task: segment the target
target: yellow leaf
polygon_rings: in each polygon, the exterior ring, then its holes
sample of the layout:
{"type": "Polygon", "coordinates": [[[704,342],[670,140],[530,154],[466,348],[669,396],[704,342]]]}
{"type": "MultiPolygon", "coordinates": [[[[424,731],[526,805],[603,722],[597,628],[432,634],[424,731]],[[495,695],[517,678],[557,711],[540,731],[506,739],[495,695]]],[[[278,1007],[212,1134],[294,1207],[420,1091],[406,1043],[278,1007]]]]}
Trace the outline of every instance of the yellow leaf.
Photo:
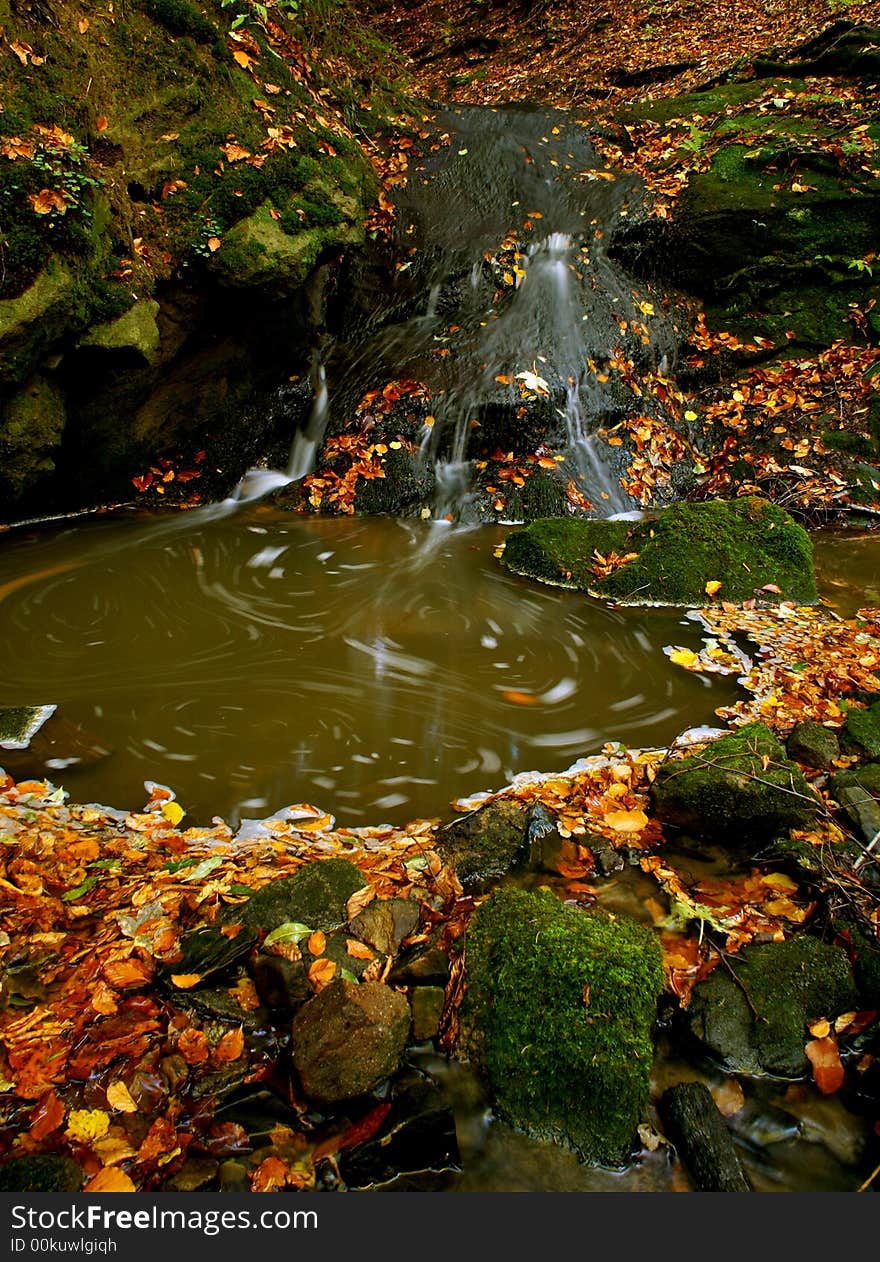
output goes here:
{"type": "Polygon", "coordinates": [[[106,1092],[107,1105],[115,1111],[126,1113],[135,1113],[138,1107],[124,1083],[120,1080],[116,1080],[109,1085],[106,1092]]]}
{"type": "Polygon", "coordinates": [[[823,1018],[813,1022],[808,1027],[809,1032],[815,1039],[825,1039],[830,1033],[831,1027],[830,1023],[827,1019],[823,1018]]]}
{"type": "Polygon", "coordinates": [[[178,802],[172,800],[164,803],[161,808],[162,815],[175,826],[180,823],[184,816],[185,812],[178,802]]]}
{"type": "Polygon", "coordinates": [[[684,414],[684,418],[688,421],[693,421],[697,419],[697,413],[691,410],[687,410],[684,414]]]}
{"type": "Polygon", "coordinates": [[[130,1177],[122,1171],[114,1167],[107,1167],[98,1172],[86,1185],[84,1192],[95,1193],[135,1192],[137,1189],[130,1177]]]}
{"type": "Polygon", "coordinates": [[[705,585],[705,593],[711,597],[715,595],[722,587],[722,582],[715,580],[709,580],[705,585]]]}
{"type": "Polygon", "coordinates": [[[763,884],[773,888],[790,892],[795,892],[798,888],[797,883],[790,877],[786,874],[781,872],[777,872],[764,875],[761,879],[763,884]]]}
{"type": "Polygon", "coordinates": [[[86,17],[83,18],[78,21],[78,29],[80,34],[85,34],[89,28],[90,24],[90,19],[86,17]]]}
{"type": "Polygon", "coordinates": [[[101,1109],[85,1110],[72,1110],[69,1115],[67,1128],[65,1134],[71,1142],[87,1144],[106,1135],[110,1126],[110,1119],[108,1114],[101,1109]]]}
{"type": "Polygon", "coordinates": [[[689,668],[693,667],[699,660],[698,654],[688,649],[678,649],[670,654],[670,661],[674,664],[689,668]]]}
{"type": "Polygon", "coordinates": [[[616,831],[628,833],[640,831],[646,827],[649,821],[645,812],[639,809],[610,812],[604,816],[604,822],[616,831]]]}
{"type": "Polygon", "coordinates": [[[235,50],[232,55],[234,60],[243,68],[247,70],[252,63],[253,59],[245,52],[241,50],[235,50]]]}
{"type": "Polygon", "coordinates": [[[207,242],[208,249],[211,253],[215,252],[221,247],[221,239],[215,236],[209,238],[207,242]]]}

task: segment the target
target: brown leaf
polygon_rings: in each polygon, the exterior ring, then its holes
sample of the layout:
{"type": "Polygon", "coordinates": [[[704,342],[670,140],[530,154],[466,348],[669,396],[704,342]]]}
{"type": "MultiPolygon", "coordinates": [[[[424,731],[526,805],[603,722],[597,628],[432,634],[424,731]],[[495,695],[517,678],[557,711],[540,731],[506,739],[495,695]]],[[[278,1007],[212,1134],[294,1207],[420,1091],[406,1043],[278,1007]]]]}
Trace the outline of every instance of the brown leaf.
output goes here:
{"type": "Polygon", "coordinates": [[[96,119],[96,127],[98,132],[101,133],[107,129],[108,125],[108,118],[104,115],[98,115],[96,119]]]}
{"type": "Polygon", "coordinates": [[[346,949],[348,954],[353,958],[363,960],[373,960],[376,954],[366,945],[355,939],[346,938],[346,949]]]}
{"type": "Polygon", "coordinates": [[[308,970],[308,977],[315,990],[319,992],[332,981],[337,969],[336,962],[323,957],[315,960],[308,970]]]}
{"type": "Polygon", "coordinates": [[[265,1159],[253,1174],[251,1188],[252,1192],[270,1192],[286,1186],[290,1180],[290,1173],[286,1164],[280,1158],[272,1156],[265,1159]]]}
{"type": "Polygon", "coordinates": [[[193,1028],[187,1028],[180,1035],[178,1041],[178,1050],[189,1065],[195,1065],[207,1061],[210,1055],[210,1047],[207,1037],[203,1031],[193,1028]]]}
{"type": "Polygon", "coordinates": [[[324,933],[320,931],[314,931],[308,939],[307,948],[312,955],[317,957],[323,955],[326,949],[326,937],[324,933]]]}
{"type": "Polygon", "coordinates": [[[65,1106],[53,1090],[42,1097],[31,1116],[30,1137],[36,1141],[42,1140],[59,1128],[65,1117],[65,1106]]]}
{"type": "Polygon", "coordinates": [[[223,1063],[237,1060],[242,1056],[244,1049],[244,1040],[243,1027],[239,1026],[223,1035],[219,1041],[213,1053],[214,1060],[223,1063]]]}

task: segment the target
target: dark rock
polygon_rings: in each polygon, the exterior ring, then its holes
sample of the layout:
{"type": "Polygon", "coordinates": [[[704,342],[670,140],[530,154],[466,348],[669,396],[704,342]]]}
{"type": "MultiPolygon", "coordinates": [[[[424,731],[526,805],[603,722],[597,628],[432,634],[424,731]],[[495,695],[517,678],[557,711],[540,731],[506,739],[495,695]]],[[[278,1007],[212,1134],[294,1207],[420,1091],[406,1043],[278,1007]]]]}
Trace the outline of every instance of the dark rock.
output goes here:
{"type": "Polygon", "coordinates": [[[832,1017],[857,1007],[858,999],[848,958],[843,950],[804,936],[786,941],[751,945],[730,960],[737,979],[721,966],[693,990],[688,1016],[691,1031],[714,1057],[732,1072],[799,1077],[808,1071],[805,1049],[807,1022],[822,1016],[832,1017]]]}
{"type": "Polygon", "coordinates": [[[618,851],[607,845],[594,849],[593,853],[596,867],[600,875],[607,877],[624,869],[626,865],[623,855],[618,851]]]}
{"type": "Polygon", "coordinates": [[[71,1158],[52,1154],[40,1154],[16,1158],[0,1166],[0,1192],[16,1193],[37,1192],[52,1192],[75,1193],[81,1190],[84,1180],[84,1172],[71,1158]]]}
{"type": "Polygon", "coordinates": [[[786,742],[787,753],[790,758],[809,767],[820,769],[828,769],[840,754],[840,744],[835,732],[814,721],[805,721],[797,724],[791,732],[786,742]]]}
{"type": "Polygon", "coordinates": [[[416,900],[393,898],[389,899],[375,899],[351,920],[349,926],[353,935],[381,954],[395,956],[404,939],[417,930],[420,920],[420,906],[416,900]]]}
{"type": "Polygon", "coordinates": [[[660,765],[651,793],[656,816],[665,824],[677,826],[697,836],[709,836],[730,840],[766,837],[793,827],[805,827],[814,816],[820,804],[797,766],[786,759],[784,747],[766,725],[753,722],[709,744],[701,753],[660,765]]]}
{"type": "MultiPolygon", "coordinates": [[[[347,945],[349,934],[343,931],[338,931],[326,935],[325,945],[321,957],[333,961],[337,966],[337,976],[343,976],[349,973],[347,980],[358,979],[369,966],[372,961],[359,958],[350,954],[347,945]]],[[[308,966],[315,958],[306,951],[304,957],[308,966]]]]}
{"type": "Polygon", "coordinates": [[[163,1190],[177,1192],[191,1192],[206,1188],[208,1184],[212,1183],[218,1174],[219,1165],[215,1159],[208,1157],[193,1157],[187,1159],[182,1168],[169,1178],[163,1186],[163,1190]]]}
{"type": "Polygon", "coordinates": [[[429,945],[418,950],[395,965],[389,976],[389,980],[395,985],[421,985],[435,983],[445,985],[449,975],[450,963],[448,955],[438,947],[429,945]]]}
{"type": "Polygon", "coordinates": [[[348,1188],[362,1188],[382,1186],[406,1175],[432,1171],[457,1170],[461,1169],[454,1114],[433,1081],[415,1078],[395,1086],[390,1110],[379,1131],[373,1138],[339,1154],[339,1169],[348,1188]]]}
{"type": "Polygon", "coordinates": [[[230,1158],[219,1166],[219,1181],[221,1193],[234,1194],[250,1193],[251,1185],[247,1168],[243,1163],[230,1158]]]}
{"type": "Polygon", "coordinates": [[[613,1166],[625,1160],[648,1102],[653,1049],[651,1033],[663,979],[659,945],[653,932],[626,917],[581,911],[565,905],[547,891],[500,890],[476,910],[467,933],[467,989],[461,1011],[462,1035],[458,1049],[477,1061],[485,1075],[500,1115],[537,1137],[570,1144],[586,1160],[613,1166]]]}
{"type": "Polygon", "coordinates": [[[271,931],[288,922],[299,922],[315,930],[327,930],[339,927],[347,920],[346,904],[351,895],[366,886],[366,880],[354,864],[345,859],[327,859],[308,863],[291,876],[271,881],[250,898],[244,906],[236,909],[236,916],[252,929],[271,931]]]}
{"type": "Polygon", "coordinates": [[[442,859],[453,867],[465,891],[482,890],[498,880],[528,856],[527,830],[529,823],[529,810],[522,802],[501,798],[450,824],[439,833],[436,848],[442,859]]]}
{"type": "Polygon", "coordinates": [[[292,1023],[292,1058],[306,1095],[319,1102],[332,1103],[353,1098],[373,1089],[397,1069],[409,1036],[411,1010],[403,995],[378,982],[352,983],[340,979],[332,982],[298,1011],[292,1023]]]}
{"type": "Polygon", "coordinates": [[[243,926],[234,937],[224,936],[220,930],[212,926],[201,926],[183,937],[181,943],[182,957],[172,965],[165,966],[162,971],[166,980],[175,975],[198,975],[204,980],[230,968],[250,952],[257,940],[256,932],[243,926]]]}
{"type": "Polygon", "coordinates": [[[313,991],[308,979],[306,965],[303,960],[292,961],[266,952],[258,952],[249,964],[249,971],[260,999],[269,1009],[294,1012],[312,997],[313,991]]]}
{"type": "Polygon", "coordinates": [[[740,1163],[729,1131],[706,1086],[698,1081],[678,1084],[666,1090],[659,1103],[659,1110],[667,1130],[692,1178],[695,1190],[703,1192],[747,1192],[752,1190],[750,1182],[740,1163]]]}
{"type": "Polygon", "coordinates": [[[419,986],[413,990],[410,1001],[412,1013],[413,1037],[417,1042],[435,1038],[438,1034],[445,1001],[445,989],[437,986],[419,986]]]}

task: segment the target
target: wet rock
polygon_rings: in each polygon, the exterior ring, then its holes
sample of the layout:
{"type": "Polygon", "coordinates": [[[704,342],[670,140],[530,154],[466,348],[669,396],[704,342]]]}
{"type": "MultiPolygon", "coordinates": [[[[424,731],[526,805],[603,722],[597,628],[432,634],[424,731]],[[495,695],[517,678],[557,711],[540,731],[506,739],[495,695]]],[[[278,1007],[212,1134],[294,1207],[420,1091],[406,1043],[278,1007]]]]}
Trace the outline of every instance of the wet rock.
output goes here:
{"type": "Polygon", "coordinates": [[[840,742],[844,752],[855,753],[864,758],[880,759],[880,700],[864,709],[851,709],[848,713],[841,733],[840,742]]]}
{"type": "Polygon", "coordinates": [[[353,918],[349,926],[353,935],[381,954],[395,956],[404,940],[417,929],[420,921],[420,906],[416,900],[394,898],[390,899],[375,899],[353,918]]]}
{"type": "Polygon", "coordinates": [[[829,792],[838,803],[849,821],[868,844],[880,833],[880,763],[870,763],[853,769],[840,772],[829,779],[829,792]]]}
{"type": "Polygon", "coordinates": [[[663,988],[660,948],[653,932],[623,916],[581,911],[563,904],[548,891],[497,891],[474,915],[467,934],[467,990],[461,1013],[463,1034],[460,1048],[482,1067],[500,1115],[536,1137],[570,1144],[585,1160],[613,1166],[625,1160],[648,1102],[653,1047],[651,1036],[657,1000],[663,988]]]}
{"type": "MultiPolygon", "coordinates": [[[[81,724],[48,706],[36,708],[47,713],[46,720],[30,738],[26,748],[11,749],[0,739],[0,746],[3,750],[3,765],[8,772],[18,778],[52,776],[72,766],[79,768],[93,765],[112,754],[112,750],[102,739],[81,724]]],[[[0,727],[3,721],[0,711],[0,727]]]]}
{"type": "Polygon", "coordinates": [[[177,1192],[192,1192],[205,1188],[216,1179],[219,1167],[218,1163],[215,1159],[208,1157],[195,1157],[188,1159],[180,1170],[169,1178],[163,1186],[163,1190],[177,1192]]]}
{"type": "Polygon", "coordinates": [[[623,855],[618,851],[607,845],[596,848],[593,852],[596,868],[600,875],[608,877],[624,869],[626,865],[623,855]]]}
{"type": "Polygon", "coordinates": [[[750,945],[730,960],[736,979],[721,966],[694,989],[688,1012],[689,1030],[728,1071],[794,1077],[806,1074],[809,1068],[804,1051],[807,1021],[823,1016],[832,1017],[857,1007],[858,1000],[850,963],[844,950],[804,936],[783,942],[750,945]]]}
{"type": "Polygon", "coordinates": [[[439,833],[436,848],[442,859],[453,867],[465,891],[479,891],[497,881],[519,863],[527,859],[528,849],[527,831],[529,823],[529,810],[522,802],[501,798],[448,825],[439,833]]]}
{"type": "Polygon", "coordinates": [[[651,790],[655,813],[664,824],[676,826],[694,835],[731,840],[761,838],[796,827],[805,827],[815,815],[819,803],[797,766],[786,758],[784,747],[766,725],[753,722],[709,744],[701,753],[661,765],[651,790]]]}
{"type": "Polygon", "coordinates": [[[252,929],[271,931],[288,922],[299,922],[315,930],[329,930],[344,924],[347,918],[346,905],[349,897],[366,885],[366,880],[354,864],[345,859],[327,859],[308,863],[291,876],[271,881],[250,898],[244,906],[235,909],[236,916],[252,929]]]}
{"type": "Polygon", "coordinates": [[[308,979],[306,963],[302,960],[293,961],[265,952],[258,952],[249,963],[249,971],[260,999],[269,1009],[292,1013],[297,1010],[314,994],[308,979]]]}
{"type": "MultiPolygon", "coordinates": [[[[273,217],[271,204],[268,200],[224,235],[222,246],[211,258],[211,268],[221,285],[234,289],[266,289],[275,297],[292,294],[302,287],[324,251],[332,247],[355,244],[364,239],[362,225],[352,222],[304,229],[298,232],[288,233],[280,222],[273,217]]],[[[358,210],[354,199],[344,198],[347,209],[353,214],[358,210]]]]}
{"type": "Polygon", "coordinates": [[[19,382],[32,371],[40,355],[66,326],[75,303],[75,291],[76,279],[71,269],[56,256],[50,264],[25,291],[16,297],[0,301],[0,379],[19,382]]]}
{"type": "Polygon", "coordinates": [[[356,1097],[370,1091],[397,1069],[409,1037],[410,1009],[403,995],[378,982],[353,983],[336,979],[296,1013],[292,1026],[292,1059],[307,1096],[319,1102],[332,1103],[356,1097]]]}
{"type": "Polygon", "coordinates": [[[435,983],[445,985],[449,974],[450,962],[446,953],[437,946],[430,945],[418,950],[396,964],[389,976],[389,980],[395,985],[419,985],[435,983]]]}
{"type": "Polygon", "coordinates": [[[228,1159],[219,1166],[219,1181],[221,1193],[234,1194],[250,1193],[251,1185],[247,1167],[242,1163],[233,1159],[228,1159]]]}
{"type": "Polygon", "coordinates": [[[156,318],[160,310],[159,303],[149,299],[137,300],[126,312],[113,320],[92,327],[80,341],[80,346],[112,351],[127,351],[136,355],[148,365],[154,364],[159,360],[160,334],[156,318]]]}
{"type": "Polygon", "coordinates": [[[56,455],[61,443],[67,419],[63,395],[48,377],[34,376],[28,380],[0,411],[0,487],[14,499],[54,472],[56,455]]]}
{"type": "MultiPolygon", "coordinates": [[[[182,957],[172,965],[163,966],[162,974],[168,980],[175,975],[197,975],[204,980],[231,967],[250,952],[257,940],[256,932],[244,925],[234,937],[225,936],[220,929],[212,926],[201,926],[183,937],[181,944],[182,957]]],[[[235,923],[239,923],[241,917],[236,917],[235,923]]]]}
{"type": "Polygon", "coordinates": [[[437,986],[419,986],[413,990],[410,1001],[412,1013],[413,1040],[420,1042],[435,1038],[438,1034],[445,1001],[445,989],[437,986]]]}
{"type": "Polygon", "coordinates": [[[524,577],[581,590],[625,604],[654,603],[664,605],[701,606],[706,602],[705,586],[708,581],[721,582],[720,596],[729,601],[742,601],[758,594],[812,604],[817,600],[810,538],[784,510],[758,497],[744,497],[736,500],[671,505],[652,520],[639,522],[567,519],[544,519],[508,536],[501,564],[524,577]],[[594,553],[636,556],[605,577],[596,577],[594,553]],[[767,584],[776,589],[775,594],[762,591],[767,584]]]}
{"type": "Polygon", "coordinates": [[[56,708],[54,705],[6,707],[0,708],[0,750],[9,751],[26,749],[45,722],[52,716],[56,708]]]}
{"type": "Polygon", "coordinates": [[[50,1154],[41,1154],[17,1158],[0,1166],[0,1192],[14,1193],[33,1192],[58,1192],[71,1193],[80,1191],[84,1182],[84,1172],[71,1158],[50,1154]]]}
{"type": "Polygon", "coordinates": [[[840,744],[835,732],[813,721],[806,721],[796,724],[786,742],[787,753],[790,758],[809,767],[820,769],[828,769],[840,754],[840,744]]]}
{"type": "Polygon", "coordinates": [[[729,1131],[706,1086],[699,1082],[684,1082],[667,1089],[661,1098],[659,1108],[668,1132],[692,1178],[696,1190],[707,1192],[746,1192],[752,1190],[750,1182],[741,1165],[729,1131]]]}
{"type": "Polygon", "coordinates": [[[348,1188],[363,1188],[381,1186],[406,1175],[432,1171],[460,1170],[460,1160],[454,1114],[433,1082],[422,1079],[413,1079],[395,1086],[390,1111],[375,1137],[340,1153],[339,1170],[348,1188]]]}

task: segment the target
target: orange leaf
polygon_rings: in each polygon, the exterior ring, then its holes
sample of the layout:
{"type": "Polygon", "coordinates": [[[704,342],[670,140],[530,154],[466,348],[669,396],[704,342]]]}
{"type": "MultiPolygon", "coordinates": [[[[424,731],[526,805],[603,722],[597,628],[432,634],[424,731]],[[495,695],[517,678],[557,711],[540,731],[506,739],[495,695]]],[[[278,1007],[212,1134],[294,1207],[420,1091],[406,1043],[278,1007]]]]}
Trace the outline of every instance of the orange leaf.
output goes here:
{"type": "Polygon", "coordinates": [[[91,1193],[109,1193],[136,1192],[137,1188],[129,1176],[117,1167],[108,1167],[101,1170],[86,1184],[84,1191],[91,1193]]]}
{"type": "Polygon", "coordinates": [[[207,1037],[202,1030],[188,1028],[182,1032],[178,1040],[178,1050],[190,1066],[202,1063],[208,1060],[210,1053],[210,1047],[207,1037]]]}
{"type": "Polygon", "coordinates": [[[199,984],[202,979],[202,975],[198,974],[177,974],[171,976],[172,984],[179,989],[189,989],[199,984]]]}
{"type": "Polygon", "coordinates": [[[812,1040],[805,1047],[805,1053],[813,1068],[813,1076],[817,1087],[822,1094],[832,1094],[840,1088],[844,1080],[844,1070],[840,1057],[836,1038],[826,1037],[812,1040]]]}
{"type": "Polygon", "coordinates": [[[138,988],[143,986],[151,980],[152,974],[152,968],[150,964],[136,959],[108,962],[103,969],[104,976],[109,984],[116,989],[138,988]]]}
{"type": "Polygon", "coordinates": [[[604,816],[604,822],[616,831],[627,833],[639,832],[647,826],[649,821],[647,815],[640,809],[610,812],[604,816]]]}
{"type": "Polygon", "coordinates": [[[285,1163],[279,1158],[274,1156],[265,1159],[253,1174],[251,1188],[252,1192],[270,1192],[287,1185],[290,1178],[290,1173],[285,1163]]]}
{"type": "Polygon", "coordinates": [[[234,60],[243,68],[247,70],[254,60],[248,54],[241,50],[235,50],[232,55],[234,60]]]}
{"type": "Polygon", "coordinates": [[[220,247],[222,243],[220,238],[213,236],[207,240],[208,249],[211,253],[216,252],[220,247]]]}
{"type": "Polygon", "coordinates": [[[96,120],[96,127],[98,132],[104,132],[108,126],[108,118],[104,115],[99,115],[96,120]]]}
{"type": "Polygon", "coordinates": [[[228,1062],[237,1060],[242,1056],[244,1049],[244,1039],[243,1028],[239,1026],[223,1035],[219,1041],[214,1051],[214,1059],[219,1062],[228,1062]]]}
{"type": "Polygon", "coordinates": [[[30,1138],[40,1141],[59,1128],[64,1119],[65,1113],[65,1107],[55,1092],[53,1091],[42,1097],[31,1116],[30,1138]]]}
{"type": "Polygon", "coordinates": [[[532,693],[518,690],[506,690],[501,693],[505,700],[521,706],[534,706],[540,704],[539,698],[532,693]]]}
{"type": "Polygon", "coordinates": [[[315,931],[310,936],[307,943],[308,950],[314,956],[322,956],[326,948],[326,938],[323,932],[319,931],[315,931]]]}
{"type": "Polygon", "coordinates": [[[38,194],[28,194],[34,212],[39,215],[47,215],[55,211],[61,214],[66,214],[67,206],[63,192],[44,188],[38,194]]]}
{"type": "Polygon", "coordinates": [[[349,937],[346,941],[346,948],[347,952],[352,958],[364,960],[373,960],[375,956],[374,952],[364,944],[349,937]]]}
{"type": "Polygon", "coordinates": [[[308,970],[309,980],[317,991],[321,990],[332,981],[337,969],[336,963],[324,957],[315,960],[308,970]]]}

